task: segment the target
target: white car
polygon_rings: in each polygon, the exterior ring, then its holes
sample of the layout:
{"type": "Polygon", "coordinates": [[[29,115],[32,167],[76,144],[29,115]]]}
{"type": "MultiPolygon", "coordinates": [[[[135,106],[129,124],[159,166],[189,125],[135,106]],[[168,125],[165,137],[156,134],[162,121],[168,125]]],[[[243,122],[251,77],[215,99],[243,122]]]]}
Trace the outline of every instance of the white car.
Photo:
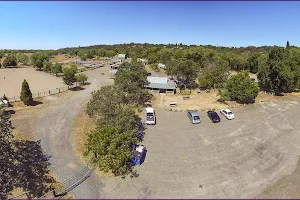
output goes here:
{"type": "Polygon", "coordinates": [[[153,108],[147,107],[149,108],[146,108],[145,116],[145,120],[147,125],[155,125],[156,123],[156,117],[155,112],[153,108]]]}
{"type": "Polygon", "coordinates": [[[228,120],[233,119],[235,118],[235,117],[234,113],[230,110],[228,109],[222,109],[221,108],[220,113],[226,117],[224,118],[230,119],[228,120]]]}

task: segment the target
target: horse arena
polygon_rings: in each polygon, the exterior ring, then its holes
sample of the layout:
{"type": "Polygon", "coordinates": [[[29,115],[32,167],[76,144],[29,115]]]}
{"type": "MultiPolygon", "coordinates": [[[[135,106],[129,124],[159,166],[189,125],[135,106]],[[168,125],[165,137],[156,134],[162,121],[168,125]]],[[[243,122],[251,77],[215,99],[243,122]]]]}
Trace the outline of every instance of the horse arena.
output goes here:
{"type": "Polygon", "coordinates": [[[20,96],[21,88],[22,83],[25,78],[29,85],[30,89],[33,94],[38,93],[49,92],[50,90],[54,90],[58,88],[66,87],[63,82],[62,78],[57,77],[41,71],[37,71],[36,69],[32,68],[9,68],[5,69],[0,69],[0,96],[6,95],[10,99],[18,98],[20,96]]]}

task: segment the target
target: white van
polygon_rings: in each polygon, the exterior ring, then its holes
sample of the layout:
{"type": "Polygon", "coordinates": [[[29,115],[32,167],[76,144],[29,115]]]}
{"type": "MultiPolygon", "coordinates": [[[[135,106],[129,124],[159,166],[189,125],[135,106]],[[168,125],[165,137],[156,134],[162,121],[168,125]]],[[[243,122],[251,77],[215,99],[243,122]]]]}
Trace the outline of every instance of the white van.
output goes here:
{"type": "Polygon", "coordinates": [[[154,109],[150,107],[146,108],[145,116],[145,120],[147,125],[155,125],[156,123],[156,118],[154,109]]]}

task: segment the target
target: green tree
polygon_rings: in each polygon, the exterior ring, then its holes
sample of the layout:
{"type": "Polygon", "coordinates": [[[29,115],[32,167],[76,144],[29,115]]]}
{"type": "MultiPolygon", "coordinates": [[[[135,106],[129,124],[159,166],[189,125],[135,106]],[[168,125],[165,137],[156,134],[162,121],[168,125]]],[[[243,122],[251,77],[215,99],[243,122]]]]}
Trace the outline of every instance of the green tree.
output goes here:
{"type": "Polygon", "coordinates": [[[6,67],[10,66],[10,62],[8,58],[4,58],[2,62],[2,66],[5,68],[8,68],[6,67]]]}
{"type": "Polygon", "coordinates": [[[22,84],[21,93],[20,97],[21,101],[23,101],[24,104],[28,106],[29,104],[30,106],[33,100],[32,95],[32,94],[29,87],[28,82],[24,79],[23,83],[22,84]]]}
{"type": "Polygon", "coordinates": [[[76,78],[75,74],[77,73],[77,67],[76,65],[72,65],[71,67],[64,68],[63,73],[64,71],[64,75],[63,80],[66,85],[71,86],[76,82],[76,78]]]}
{"type": "Polygon", "coordinates": [[[112,50],[107,50],[105,53],[106,57],[112,57],[116,55],[116,52],[112,50]]]}
{"type": "Polygon", "coordinates": [[[230,96],[229,91],[225,88],[219,88],[218,91],[218,95],[221,97],[217,100],[223,103],[225,103],[225,102],[230,100],[230,96]]]}
{"type": "Polygon", "coordinates": [[[17,53],[17,58],[18,62],[22,63],[26,65],[29,63],[29,58],[26,54],[20,53],[18,55],[17,53]]]}
{"type": "Polygon", "coordinates": [[[223,54],[223,58],[228,61],[230,69],[233,70],[237,70],[237,71],[241,70],[245,70],[247,66],[246,63],[247,65],[247,60],[245,56],[235,53],[231,52],[227,52],[223,54]]]}
{"type": "Polygon", "coordinates": [[[85,155],[93,155],[92,162],[102,171],[107,172],[111,171],[116,175],[123,175],[129,173],[132,167],[130,160],[132,157],[131,150],[132,146],[136,141],[131,133],[122,132],[118,129],[114,127],[105,126],[105,127],[98,128],[90,133],[88,137],[88,140],[86,144],[86,149],[85,155]]]}
{"type": "Polygon", "coordinates": [[[33,66],[39,70],[41,70],[43,68],[43,64],[45,60],[48,61],[49,59],[46,54],[45,54],[41,52],[37,52],[31,55],[31,62],[33,66]]]}
{"type": "Polygon", "coordinates": [[[294,90],[297,86],[297,75],[298,71],[296,66],[300,66],[297,63],[297,55],[295,58],[293,52],[285,49],[286,48],[274,46],[270,51],[266,60],[259,66],[258,79],[260,82],[261,87],[265,90],[270,91],[268,90],[274,91],[277,95],[283,92],[290,92],[294,90]]]}
{"type": "Polygon", "coordinates": [[[159,58],[156,52],[150,52],[147,57],[148,63],[150,64],[154,64],[158,62],[159,58]]]}
{"type": "Polygon", "coordinates": [[[86,55],[86,56],[88,59],[92,59],[96,53],[97,52],[90,50],[92,51],[88,51],[86,55]]]}
{"type": "Polygon", "coordinates": [[[84,74],[81,73],[76,76],[76,80],[82,84],[85,84],[86,80],[87,82],[88,77],[84,74]]]}
{"type": "Polygon", "coordinates": [[[198,83],[201,88],[207,88],[207,89],[223,87],[227,80],[229,73],[229,71],[228,62],[221,59],[217,60],[219,61],[213,62],[212,62],[205,67],[205,68],[201,70],[201,72],[198,77],[198,83]]]}
{"type": "Polygon", "coordinates": [[[135,113],[134,107],[133,107],[129,105],[126,105],[119,108],[116,113],[115,120],[113,123],[107,125],[109,125],[114,126],[120,130],[122,132],[128,132],[132,133],[137,136],[138,125],[138,121],[139,121],[138,117],[135,113]]]}
{"type": "Polygon", "coordinates": [[[43,71],[47,72],[51,72],[52,64],[52,63],[46,60],[45,60],[43,64],[43,71]]]}
{"type": "Polygon", "coordinates": [[[164,64],[170,61],[173,55],[173,51],[170,49],[168,48],[164,48],[159,51],[157,53],[159,59],[159,63],[160,62],[164,64]]]}
{"type": "Polygon", "coordinates": [[[117,88],[113,85],[109,86],[104,86],[99,90],[92,92],[92,97],[88,103],[87,105],[86,112],[90,117],[93,117],[103,122],[112,123],[115,121],[115,118],[120,109],[124,106],[123,101],[124,95],[122,91],[117,88]]]}
{"type": "Polygon", "coordinates": [[[52,65],[51,70],[51,72],[55,74],[57,77],[58,73],[62,73],[63,71],[62,64],[60,63],[54,63],[56,64],[52,65]]]}
{"type": "Polygon", "coordinates": [[[195,81],[197,77],[198,71],[199,73],[200,68],[199,64],[196,63],[190,60],[174,60],[166,65],[166,73],[169,75],[176,76],[177,78],[181,78],[185,80],[185,83],[188,88],[196,87],[195,86],[195,81]]]}
{"type": "MultiPolygon", "coordinates": [[[[227,81],[225,89],[228,91],[230,99],[236,101],[240,103],[254,103],[259,91],[259,87],[257,83],[252,81],[250,77],[248,72],[244,71],[242,71],[234,75],[227,81]]],[[[223,97],[221,95],[221,98],[226,98],[226,91],[224,91],[223,97]]]]}
{"type": "Polygon", "coordinates": [[[260,57],[260,53],[254,53],[250,55],[247,60],[247,67],[251,73],[252,73],[256,74],[258,71],[258,67],[259,63],[258,58],[260,57]]]}
{"type": "Polygon", "coordinates": [[[17,66],[17,60],[15,55],[13,54],[8,55],[6,58],[5,57],[2,64],[5,68],[10,66],[13,67],[17,66]]]}
{"type": "Polygon", "coordinates": [[[147,72],[141,63],[137,62],[139,63],[123,63],[119,68],[115,76],[115,86],[119,89],[124,93],[126,98],[124,103],[130,104],[143,105],[143,104],[151,99],[151,96],[145,88],[146,85],[148,85],[147,76],[147,72]]]}

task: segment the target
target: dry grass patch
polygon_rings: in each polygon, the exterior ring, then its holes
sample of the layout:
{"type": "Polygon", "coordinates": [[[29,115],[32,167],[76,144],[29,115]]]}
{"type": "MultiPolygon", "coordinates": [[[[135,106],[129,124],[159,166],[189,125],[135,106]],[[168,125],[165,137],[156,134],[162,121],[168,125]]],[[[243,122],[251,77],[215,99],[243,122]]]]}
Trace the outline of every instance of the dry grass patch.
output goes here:
{"type": "Polygon", "coordinates": [[[76,57],[71,56],[64,54],[60,54],[62,55],[57,55],[50,59],[51,62],[66,62],[73,61],[75,59],[79,59],[76,57]]]}
{"type": "Polygon", "coordinates": [[[219,109],[231,106],[235,106],[239,105],[233,102],[229,102],[229,105],[228,105],[218,102],[219,96],[218,98],[217,91],[212,91],[209,93],[199,93],[198,95],[197,91],[192,91],[190,95],[174,94],[176,95],[170,94],[166,94],[168,95],[155,93],[154,95],[155,99],[152,103],[156,106],[161,107],[170,107],[170,103],[172,102],[176,102],[178,106],[173,108],[176,109],[183,110],[192,109],[202,110],[219,109]],[[183,99],[183,96],[189,96],[190,99],[186,100],[183,99]]]}
{"type": "MultiPolygon", "coordinates": [[[[226,103],[222,103],[218,101],[219,98],[217,90],[212,90],[208,93],[203,92],[199,93],[198,94],[197,90],[192,90],[190,94],[191,95],[188,95],[189,91],[185,94],[166,94],[152,93],[154,97],[152,101],[153,106],[167,108],[171,108],[169,103],[176,102],[177,106],[172,108],[175,110],[185,110],[189,109],[206,110],[218,109],[229,108],[233,108],[238,107],[244,105],[238,103],[234,101],[226,101],[226,103]],[[183,100],[183,96],[189,96],[190,99],[187,100],[183,100]]],[[[257,98],[256,99],[256,103],[258,103],[268,101],[274,98],[275,97],[269,94],[264,94],[264,92],[260,92],[257,98]]]]}
{"type": "Polygon", "coordinates": [[[293,93],[288,93],[285,95],[290,96],[300,97],[300,92],[291,92],[293,93]]]}
{"type": "Polygon", "coordinates": [[[263,92],[259,92],[259,93],[255,101],[255,103],[259,103],[267,101],[274,99],[274,96],[270,94],[266,94],[263,92]]]}

